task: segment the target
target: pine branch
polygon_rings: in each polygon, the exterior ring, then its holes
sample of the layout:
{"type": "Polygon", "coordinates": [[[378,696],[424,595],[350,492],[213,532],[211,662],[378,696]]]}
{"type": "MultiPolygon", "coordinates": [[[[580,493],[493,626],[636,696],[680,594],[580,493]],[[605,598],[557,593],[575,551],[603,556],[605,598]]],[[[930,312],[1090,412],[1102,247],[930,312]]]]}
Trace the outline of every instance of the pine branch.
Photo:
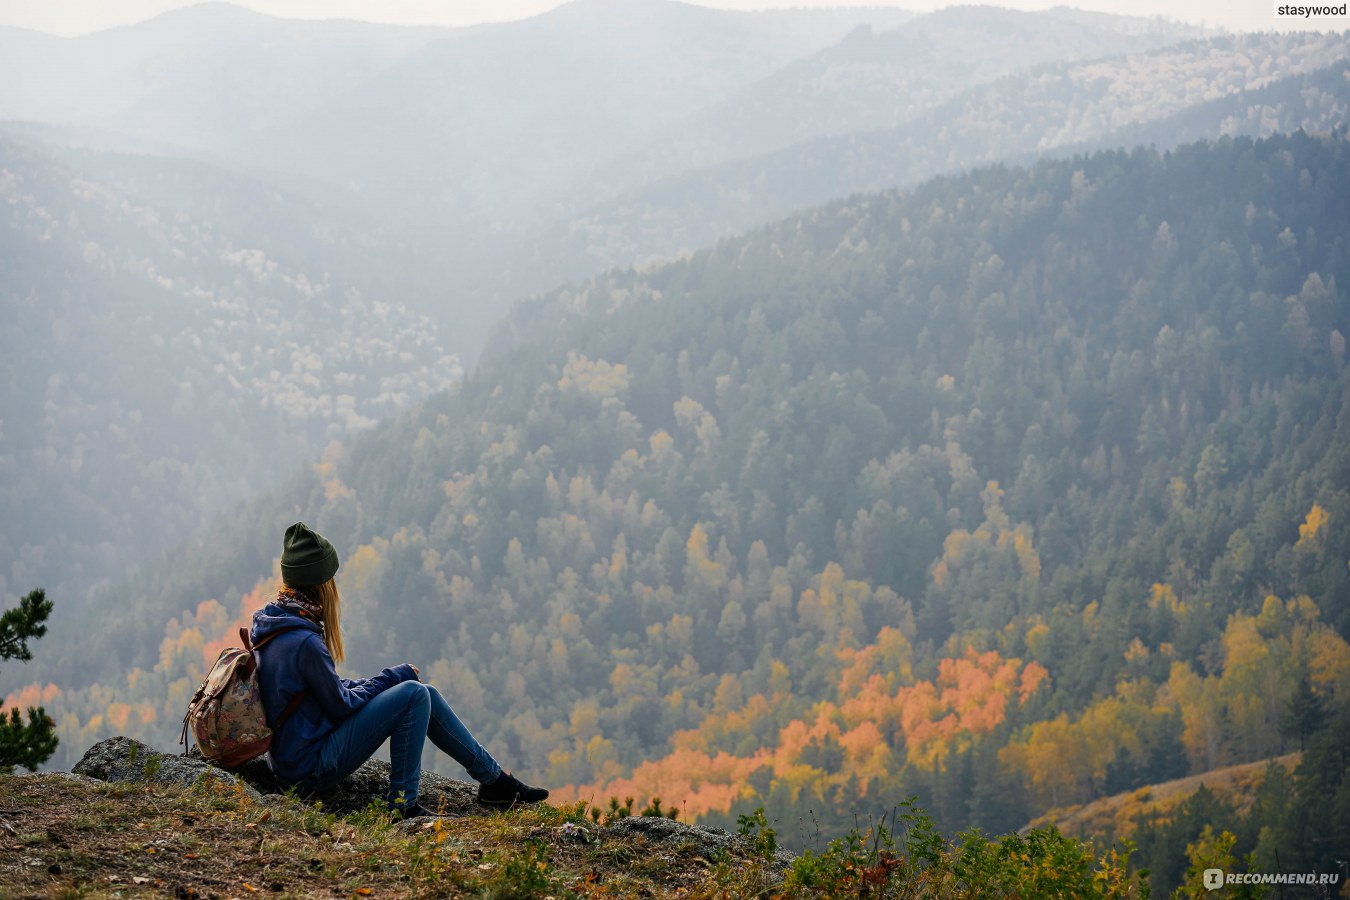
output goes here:
{"type": "Polygon", "coordinates": [[[45,622],[53,607],[52,601],[45,599],[45,590],[38,588],[23,597],[18,607],[5,611],[0,617],[0,659],[32,660],[32,654],[27,640],[41,638],[47,630],[45,622]]]}

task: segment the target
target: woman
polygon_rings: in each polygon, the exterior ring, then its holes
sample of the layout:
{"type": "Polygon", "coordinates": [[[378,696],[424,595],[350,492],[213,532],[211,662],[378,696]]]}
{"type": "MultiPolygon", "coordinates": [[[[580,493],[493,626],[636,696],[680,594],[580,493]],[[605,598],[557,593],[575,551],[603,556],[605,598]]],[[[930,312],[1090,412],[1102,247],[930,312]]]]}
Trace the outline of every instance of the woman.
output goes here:
{"type": "Polygon", "coordinates": [[[257,677],[268,722],[275,732],[268,760],[278,781],[306,792],[328,788],[361,766],[387,738],[390,742],[391,772],[388,802],[391,810],[407,818],[432,814],[417,802],[423,744],[425,738],[465,767],[479,785],[478,802],[495,808],[544,800],[549,791],[528,786],[503,771],[486,749],[474,738],[435,688],[420,682],[418,668],[408,663],[384,670],[372,678],[355,681],[339,678],[334,667],[345,659],[340,621],[341,599],[334,578],[340,562],[332,544],[299,521],[286,530],[281,561],[282,585],[275,600],[255,613],[250,637],[254,646],[271,637],[257,652],[257,677]]]}

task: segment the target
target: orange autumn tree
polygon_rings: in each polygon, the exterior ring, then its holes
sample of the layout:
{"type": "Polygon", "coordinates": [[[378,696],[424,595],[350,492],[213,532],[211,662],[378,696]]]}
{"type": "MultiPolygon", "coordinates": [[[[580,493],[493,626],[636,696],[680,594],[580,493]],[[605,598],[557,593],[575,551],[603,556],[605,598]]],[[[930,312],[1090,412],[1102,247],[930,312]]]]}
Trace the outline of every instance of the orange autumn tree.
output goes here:
{"type": "Polygon", "coordinates": [[[1,708],[6,709],[25,709],[31,706],[48,706],[61,695],[62,691],[55,683],[49,683],[44,686],[37,683],[32,683],[20,689],[7,695],[1,708]]]}
{"type": "MultiPolygon", "coordinates": [[[[133,668],[120,683],[94,684],[75,690],[63,690],[53,685],[31,685],[7,699],[7,703],[35,698],[50,706],[63,747],[77,753],[97,741],[115,735],[125,735],[159,746],[168,746],[177,740],[178,726],[190,697],[223,648],[240,645],[239,628],[251,624],[252,613],[270,598],[270,580],[262,581],[240,598],[233,614],[218,600],[205,600],[165,622],[158,661],[149,670],[133,668]]],[[[69,767],[77,758],[57,758],[53,763],[69,767]]]]}
{"type": "Polygon", "coordinates": [[[897,700],[903,711],[901,720],[909,761],[919,769],[934,770],[943,758],[966,749],[976,736],[989,733],[1006,720],[1009,701],[1015,697],[1021,705],[1048,679],[1048,671],[1038,663],[1032,662],[1024,666],[1019,659],[1002,659],[996,651],[978,653],[970,646],[964,657],[940,660],[938,677],[933,682],[920,682],[912,687],[899,689],[897,700]]]}
{"type": "Polygon", "coordinates": [[[217,637],[202,644],[202,662],[208,669],[225,649],[240,646],[239,628],[251,628],[253,613],[273,598],[270,581],[258,582],[251,591],[241,597],[236,616],[231,619],[225,618],[224,609],[217,601],[209,600],[198,605],[196,617],[199,623],[208,620],[212,622],[212,631],[217,637]]]}
{"type": "Polygon", "coordinates": [[[910,642],[900,630],[884,627],[873,644],[861,648],[839,647],[834,651],[839,667],[834,699],[815,703],[804,713],[791,714],[803,702],[790,692],[788,668],[775,660],[770,681],[782,689],[753,694],[734,707],[710,712],[696,728],[676,733],[669,755],[640,764],[627,777],[562,788],[557,793],[562,800],[588,800],[602,804],[610,797],[660,797],[678,802],[690,821],[709,814],[728,814],[733,807],[764,802],[767,793],[779,791],[792,803],[846,804],[868,795],[873,783],[891,780],[904,763],[931,769],[1004,723],[1011,708],[1025,703],[1049,678],[1041,665],[970,650],[963,656],[940,661],[937,679],[913,683],[910,642]],[[768,741],[752,740],[770,724],[786,719],[768,741]]]}

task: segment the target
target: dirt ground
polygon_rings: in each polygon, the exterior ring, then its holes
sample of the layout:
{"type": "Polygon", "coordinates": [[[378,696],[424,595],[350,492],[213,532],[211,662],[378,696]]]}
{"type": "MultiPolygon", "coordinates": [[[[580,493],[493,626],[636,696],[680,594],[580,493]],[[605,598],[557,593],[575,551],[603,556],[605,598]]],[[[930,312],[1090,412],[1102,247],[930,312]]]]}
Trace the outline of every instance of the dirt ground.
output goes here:
{"type": "Polygon", "coordinates": [[[568,811],[545,806],[505,813],[391,824],[372,811],[339,818],[283,797],[252,800],[240,790],[223,787],[187,789],[150,784],[106,783],[55,773],[33,776],[0,776],[0,898],[108,897],[245,898],[254,897],[424,897],[447,896],[520,897],[602,896],[607,897],[716,896],[738,887],[766,886],[754,860],[731,858],[707,861],[687,846],[662,844],[641,838],[609,839],[568,811]]]}

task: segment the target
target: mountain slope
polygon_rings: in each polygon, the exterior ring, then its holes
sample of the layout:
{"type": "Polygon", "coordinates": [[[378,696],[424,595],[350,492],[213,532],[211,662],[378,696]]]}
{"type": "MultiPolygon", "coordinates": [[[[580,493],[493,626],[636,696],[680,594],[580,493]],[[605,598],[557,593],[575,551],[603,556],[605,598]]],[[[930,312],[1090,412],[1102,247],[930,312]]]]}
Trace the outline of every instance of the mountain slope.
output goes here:
{"type": "Polygon", "coordinates": [[[129,721],[157,740],[236,619],[264,600],[280,529],[300,515],[342,547],[348,647],[356,673],[411,658],[494,749],[584,796],[640,783],[714,821],[760,803],[782,822],[812,810],[828,830],[917,792],[945,823],[1006,830],[1047,808],[1285,751],[1292,734],[1278,723],[1302,678],[1329,707],[1350,697],[1349,586],[1350,376],[1344,365],[1350,271],[1350,145],[1341,137],[1294,136],[1086,156],[936,180],[910,192],[850,198],[652,270],[613,273],[560,296],[561,315],[537,341],[480,368],[462,386],[349,443],[340,454],[202,535],[181,556],[103,601],[165,630],[113,623],[75,646],[54,632],[32,672],[43,682],[63,671],[58,721],[75,746],[129,721]]]}
{"type": "Polygon", "coordinates": [[[1165,148],[1190,141],[1239,134],[1264,135],[1295,130],[1326,131],[1347,122],[1347,85],[1343,72],[1350,45],[1343,35],[1265,35],[1217,38],[1103,60],[1047,66],[976,87],[898,127],[813,141],[764,155],[679,174],[562,221],[511,255],[522,272],[546,273],[556,281],[650,258],[672,256],[835,197],[915,183],[945,172],[998,161],[1026,163],[1045,153],[1066,153],[1143,143],[1165,148]]]}
{"type": "MultiPolygon", "coordinates": [[[[58,39],[13,29],[0,35],[0,62],[13,89],[0,99],[0,115],[73,125],[65,141],[149,145],[158,156],[191,156],[326,204],[336,197],[353,197],[371,226],[434,267],[447,290],[434,315],[466,359],[476,356],[491,323],[514,298],[595,269],[586,253],[553,265],[550,251],[518,256],[520,241],[617,193],[707,162],[896,122],[982,81],[1045,61],[1138,50],[1178,41],[1190,31],[1119,17],[1084,17],[1055,12],[1026,15],[975,7],[919,17],[884,9],[729,12],[663,0],[572,2],[531,20],[465,29],[417,29],[274,19],[224,4],[206,4],[82,38],[58,39]]],[[[631,247],[646,256],[653,242],[620,234],[592,240],[606,264],[631,247]]],[[[676,226],[657,251],[726,232],[676,226]]],[[[743,226],[764,221],[716,215],[710,221],[743,226]]],[[[664,230],[655,220],[635,223],[639,231],[664,230]]],[[[833,195],[817,192],[793,200],[814,203],[833,195]]],[[[771,218],[803,204],[771,207],[771,218]]]]}
{"type": "Polygon", "coordinates": [[[43,144],[0,140],[0,187],[7,201],[0,227],[0,300],[11,315],[0,328],[5,416],[0,441],[0,464],[7,474],[0,489],[0,592],[9,597],[41,584],[60,599],[53,624],[80,622],[92,584],[117,579],[250,493],[270,487],[301,462],[315,458],[329,442],[360,430],[455,381],[460,365],[439,343],[432,323],[400,303],[390,281],[342,279],[384,254],[358,229],[302,200],[200,165],[57,151],[43,144]]]}
{"type": "Polygon", "coordinates": [[[443,215],[486,222],[493,229],[511,229],[550,210],[571,189],[590,191],[592,170],[711,103],[834,41],[858,21],[898,22],[908,15],[878,10],[828,12],[801,10],[735,13],[662,0],[571,2],[539,17],[486,29],[471,40],[438,41],[352,90],[339,93],[280,128],[251,136],[251,156],[309,170],[372,195],[421,196],[443,215]],[[386,137],[400,135],[395,146],[386,137]]]}
{"type": "Polygon", "coordinates": [[[794,63],[686,121],[631,158],[619,160],[606,174],[621,186],[632,186],[677,171],[766,153],[814,139],[895,126],[971,88],[1046,62],[1080,60],[1147,50],[1182,40],[1190,30],[1160,23],[1135,35],[1048,12],[1023,13],[990,6],[951,7],[918,17],[894,29],[879,31],[860,27],[839,43],[794,63]]]}
{"type": "Polygon", "coordinates": [[[112,127],[141,137],[197,149],[224,149],[241,132],[263,127],[324,95],[350,87],[428,42],[453,32],[438,28],[406,28],[345,21],[306,22],[278,19],[225,3],[203,3],[165,13],[145,22],[72,38],[59,38],[21,29],[0,29],[0,64],[8,89],[0,100],[0,118],[112,127]]]}
{"type": "Polygon", "coordinates": [[[1066,834],[1100,839],[1106,835],[1128,837],[1139,814],[1149,819],[1165,819],[1176,811],[1177,807],[1204,786],[1244,814],[1250,811],[1257,792],[1271,766],[1278,766],[1286,772],[1294,770],[1300,761],[1301,753],[1291,753],[1274,759],[1241,764],[1135,789],[1127,793],[1108,796],[1080,806],[1050,811],[1027,828],[1052,824],[1066,834]]]}

